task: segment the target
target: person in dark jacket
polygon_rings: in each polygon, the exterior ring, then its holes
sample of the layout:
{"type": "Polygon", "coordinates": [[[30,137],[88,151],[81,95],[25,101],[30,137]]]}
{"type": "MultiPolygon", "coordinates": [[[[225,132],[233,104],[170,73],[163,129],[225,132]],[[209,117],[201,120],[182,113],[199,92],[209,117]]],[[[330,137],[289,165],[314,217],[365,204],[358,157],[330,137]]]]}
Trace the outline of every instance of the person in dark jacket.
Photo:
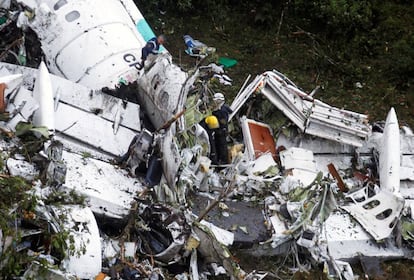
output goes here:
{"type": "Polygon", "coordinates": [[[207,132],[209,140],[210,148],[209,158],[213,164],[217,164],[217,151],[216,134],[219,129],[219,123],[217,117],[216,117],[212,115],[205,118],[199,123],[207,132]]]}
{"type": "Polygon", "coordinates": [[[140,67],[139,69],[142,69],[144,67],[146,59],[150,54],[155,55],[157,55],[159,52],[160,46],[165,43],[166,39],[164,35],[159,35],[158,37],[154,37],[147,41],[146,45],[142,48],[142,53],[140,67]]]}
{"type": "Polygon", "coordinates": [[[232,112],[231,108],[225,103],[225,99],[223,93],[215,93],[213,100],[216,106],[215,110],[211,113],[216,116],[219,122],[219,128],[216,134],[215,140],[216,142],[217,158],[218,164],[229,164],[228,153],[227,141],[228,131],[228,124],[229,116],[232,112]]]}

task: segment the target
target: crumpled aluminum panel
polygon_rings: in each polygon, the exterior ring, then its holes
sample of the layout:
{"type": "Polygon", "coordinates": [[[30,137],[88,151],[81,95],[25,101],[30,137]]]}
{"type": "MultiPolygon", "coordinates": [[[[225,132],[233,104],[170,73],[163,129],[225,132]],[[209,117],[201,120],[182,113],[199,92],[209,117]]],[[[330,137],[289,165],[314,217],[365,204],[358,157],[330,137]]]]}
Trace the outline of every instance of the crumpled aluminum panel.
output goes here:
{"type": "Polygon", "coordinates": [[[368,187],[367,187],[345,196],[353,201],[349,204],[340,207],[352,215],[363,227],[366,231],[374,237],[377,241],[382,240],[390,236],[399,217],[404,206],[404,198],[383,190],[375,194],[371,195],[368,187]]]}

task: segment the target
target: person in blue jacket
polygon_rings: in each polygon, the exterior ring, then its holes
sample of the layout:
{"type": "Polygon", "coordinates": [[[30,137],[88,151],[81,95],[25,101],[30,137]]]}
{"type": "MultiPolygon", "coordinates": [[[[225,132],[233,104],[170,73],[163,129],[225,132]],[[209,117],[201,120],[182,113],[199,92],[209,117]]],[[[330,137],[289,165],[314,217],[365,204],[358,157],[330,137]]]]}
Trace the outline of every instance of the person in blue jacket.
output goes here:
{"type": "Polygon", "coordinates": [[[165,43],[166,39],[164,35],[159,35],[158,37],[154,37],[147,41],[146,45],[142,48],[142,53],[140,67],[139,69],[142,69],[147,58],[149,54],[157,55],[159,52],[160,46],[165,43]]]}

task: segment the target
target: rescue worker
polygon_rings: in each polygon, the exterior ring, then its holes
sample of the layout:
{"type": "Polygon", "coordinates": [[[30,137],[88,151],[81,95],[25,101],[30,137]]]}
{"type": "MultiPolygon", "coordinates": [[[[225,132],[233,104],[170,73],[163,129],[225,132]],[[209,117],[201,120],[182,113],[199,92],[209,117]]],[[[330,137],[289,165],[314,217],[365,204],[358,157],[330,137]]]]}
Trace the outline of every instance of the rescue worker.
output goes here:
{"type": "Polygon", "coordinates": [[[205,118],[199,123],[201,127],[203,127],[207,132],[210,144],[210,152],[209,157],[213,164],[217,164],[217,151],[216,153],[217,147],[216,138],[216,134],[219,128],[219,122],[216,116],[211,115],[205,118]]]}
{"type": "Polygon", "coordinates": [[[232,112],[229,106],[225,103],[225,99],[223,93],[215,93],[213,99],[215,106],[215,110],[211,113],[216,116],[219,122],[219,128],[215,136],[216,145],[217,161],[219,165],[224,164],[229,164],[228,153],[227,143],[228,129],[228,124],[229,116],[232,112]]]}
{"type": "Polygon", "coordinates": [[[140,65],[139,70],[143,68],[145,64],[145,62],[147,58],[150,54],[155,55],[157,55],[159,53],[159,49],[161,45],[165,43],[166,39],[164,35],[163,36],[162,34],[157,37],[154,37],[147,41],[146,45],[142,48],[142,52],[141,61],[140,65]]]}

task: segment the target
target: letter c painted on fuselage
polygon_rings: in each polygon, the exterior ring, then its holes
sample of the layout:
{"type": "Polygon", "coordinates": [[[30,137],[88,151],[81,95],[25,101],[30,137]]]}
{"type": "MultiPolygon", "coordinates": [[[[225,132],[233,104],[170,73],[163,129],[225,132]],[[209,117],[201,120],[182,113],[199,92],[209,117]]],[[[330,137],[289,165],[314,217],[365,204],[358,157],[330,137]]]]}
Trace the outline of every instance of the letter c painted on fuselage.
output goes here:
{"type": "Polygon", "coordinates": [[[126,55],[125,53],[123,57],[125,62],[129,63],[129,67],[133,67],[137,69],[138,71],[140,67],[140,63],[137,60],[135,56],[133,54],[127,53],[126,55]]]}

